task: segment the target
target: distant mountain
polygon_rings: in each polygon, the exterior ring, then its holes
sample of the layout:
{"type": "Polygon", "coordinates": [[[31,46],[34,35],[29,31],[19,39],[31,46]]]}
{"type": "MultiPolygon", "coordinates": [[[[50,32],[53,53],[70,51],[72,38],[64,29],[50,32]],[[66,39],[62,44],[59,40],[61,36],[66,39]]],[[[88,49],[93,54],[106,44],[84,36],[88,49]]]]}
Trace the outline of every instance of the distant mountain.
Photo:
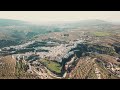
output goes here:
{"type": "Polygon", "coordinates": [[[73,21],[68,22],[70,21],[66,22],[61,23],[63,22],[60,23],[52,24],[53,26],[57,25],[55,26],[63,29],[79,28],[85,28],[83,27],[89,28],[93,28],[94,27],[98,29],[101,28],[110,28],[115,24],[113,24],[110,22],[109,22],[102,20],[97,19],[93,19],[91,20],[87,20],[73,21]]]}
{"type": "Polygon", "coordinates": [[[103,28],[110,28],[114,25],[110,22],[109,22],[101,20],[96,19],[94,20],[86,20],[80,21],[75,23],[74,25],[80,27],[89,27],[92,28],[90,27],[103,28]]]}
{"type": "MultiPolygon", "coordinates": [[[[45,34],[53,32],[59,32],[68,30],[72,30],[74,28],[86,28],[90,29],[95,28],[97,30],[107,30],[111,29],[112,26],[113,28],[113,24],[109,22],[101,20],[96,19],[94,20],[89,20],[73,21],[75,22],[71,21],[69,22],[53,23],[54,24],[50,23],[49,26],[47,23],[46,25],[38,24],[40,25],[36,24],[32,24],[32,23],[19,20],[5,19],[0,19],[0,40],[5,43],[5,44],[9,42],[10,41],[5,41],[7,40],[14,41],[12,42],[20,41],[18,42],[24,41],[24,42],[34,38],[34,37],[38,35],[45,34]]],[[[3,44],[2,46],[4,46],[3,44]]]]}
{"type": "Polygon", "coordinates": [[[120,21],[112,21],[111,23],[116,25],[120,25],[120,21]]]}
{"type": "Polygon", "coordinates": [[[39,26],[52,26],[61,25],[59,26],[63,25],[61,26],[65,25],[69,26],[70,25],[74,26],[72,25],[79,26],[87,26],[100,25],[112,25],[113,23],[102,20],[96,19],[87,20],[73,21],[59,22],[53,22],[55,23],[52,22],[48,24],[44,25],[46,24],[34,24],[24,21],[19,20],[7,19],[0,19],[0,26],[8,26],[21,25],[26,25],[39,26]]]}
{"type": "Polygon", "coordinates": [[[78,22],[80,25],[89,25],[87,26],[96,25],[111,25],[112,23],[105,21],[96,19],[94,20],[85,20],[78,22]]]}
{"type": "Polygon", "coordinates": [[[0,26],[10,26],[19,25],[23,25],[27,23],[27,22],[19,20],[6,19],[0,19],[0,26]]]}
{"type": "Polygon", "coordinates": [[[56,32],[60,31],[59,28],[58,28],[55,26],[50,26],[36,25],[32,24],[32,23],[19,20],[5,19],[0,19],[0,43],[2,43],[0,46],[1,47],[8,46],[12,44],[9,44],[11,41],[13,46],[14,45],[18,44],[22,42],[23,42],[23,43],[28,41],[29,40],[34,39],[32,38],[39,34],[40,36],[40,34],[44,34],[52,32],[56,32]]]}

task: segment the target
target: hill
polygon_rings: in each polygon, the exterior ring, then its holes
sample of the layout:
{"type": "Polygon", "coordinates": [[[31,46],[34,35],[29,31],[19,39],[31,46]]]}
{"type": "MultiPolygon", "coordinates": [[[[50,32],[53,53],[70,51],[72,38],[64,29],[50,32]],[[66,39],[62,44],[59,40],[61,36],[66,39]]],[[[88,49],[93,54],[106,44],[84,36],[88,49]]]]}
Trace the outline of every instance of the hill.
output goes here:
{"type": "MultiPolygon", "coordinates": [[[[115,74],[115,71],[112,71],[111,68],[108,68],[110,64],[108,63],[112,63],[112,65],[114,65],[112,66],[116,65],[116,66],[120,64],[115,64],[111,62],[113,61],[106,62],[108,61],[107,60],[111,59],[110,58],[106,59],[104,55],[102,57],[103,59],[98,58],[94,58],[86,57],[80,59],[75,67],[69,74],[69,78],[74,79],[118,79],[120,78],[116,75],[118,74],[115,74]]],[[[114,58],[113,60],[115,62],[114,58]]]]}
{"type": "Polygon", "coordinates": [[[0,19],[0,26],[10,26],[19,25],[23,25],[27,23],[27,22],[19,20],[6,19],[0,19]]]}
{"type": "Polygon", "coordinates": [[[24,64],[23,63],[19,64],[21,63],[18,64],[18,63],[14,57],[13,59],[11,55],[7,55],[9,56],[0,57],[0,79],[34,79],[38,77],[34,74],[32,74],[25,72],[24,68],[19,67],[22,65],[23,67],[24,64]]]}

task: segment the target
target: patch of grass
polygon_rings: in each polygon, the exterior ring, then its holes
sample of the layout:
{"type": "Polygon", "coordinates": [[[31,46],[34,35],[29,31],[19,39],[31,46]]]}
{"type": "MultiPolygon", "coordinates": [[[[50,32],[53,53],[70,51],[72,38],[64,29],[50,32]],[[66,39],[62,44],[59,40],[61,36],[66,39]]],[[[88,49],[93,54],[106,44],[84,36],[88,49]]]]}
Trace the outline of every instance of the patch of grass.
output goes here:
{"type": "Polygon", "coordinates": [[[45,59],[39,61],[44,64],[49,70],[55,73],[56,73],[60,74],[61,72],[62,67],[61,66],[59,63],[45,59]]]}
{"type": "Polygon", "coordinates": [[[111,35],[109,33],[105,32],[94,32],[92,33],[96,36],[106,36],[111,35]]]}

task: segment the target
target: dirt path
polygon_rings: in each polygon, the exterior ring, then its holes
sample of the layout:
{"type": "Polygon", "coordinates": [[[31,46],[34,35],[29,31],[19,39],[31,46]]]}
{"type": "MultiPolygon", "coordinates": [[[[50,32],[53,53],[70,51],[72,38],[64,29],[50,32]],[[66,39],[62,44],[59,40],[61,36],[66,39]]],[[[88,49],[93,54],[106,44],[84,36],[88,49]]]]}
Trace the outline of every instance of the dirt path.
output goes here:
{"type": "Polygon", "coordinates": [[[96,74],[98,79],[101,79],[101,75],[99,70],[96,66],[95,71],[96,74]]]}

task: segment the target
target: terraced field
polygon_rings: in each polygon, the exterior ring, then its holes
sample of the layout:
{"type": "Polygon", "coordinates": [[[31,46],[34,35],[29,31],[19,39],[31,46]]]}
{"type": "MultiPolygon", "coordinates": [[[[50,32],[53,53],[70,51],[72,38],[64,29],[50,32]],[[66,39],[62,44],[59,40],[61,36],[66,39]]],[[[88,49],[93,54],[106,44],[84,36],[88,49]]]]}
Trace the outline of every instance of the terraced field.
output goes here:
{"type": "Polygon", "coordinates": [[[79,60],[75,68],[68,74],[69,76],[68,77],[72,79],[119,79],[119,77],[118,77],[112,73],[107,69],[106,68],[103,64],[104,62],[102,60],[98,63],[96,60],[98,59],[96,58],[88,58],[88,60],[85,56],[84,58],[79,60]]]}
{"type": "Polygon", "coordinates": [[[15,78],[15,74],[14,76],[15,72],[16,61],[14,58],[13,60],[11,56],[7,56],[5,57],[1,57],[0,60],[0,78],[4,78],[2,79],[7,78],[15,78]]]}
{"type": "Polygon", "coordinates": [[[34,79],[38,77],[34,74],[26,73],[28,72],[24,71],[24,67],[23,69],[18,66],[18,63],[16,63],[16,59],[13,59],[12,56],[8,55],[10,56],[1,57],[0,60],[0,79],[34,79]]]}
{"type": "Polygon", "coordinates": [[[89,73],[92,69],[93,64],[94,65],[93,61],[88,59],[89,60],[85,60],[81,59],[83,60],[80,59],[75,68],[75,69],[72,70],[70,74],[70,78],[79,79],[86,79],[87,78],[89,73]]]}
{"type": "Polygon", "coordinates": [[[118,79],[120,78],[114,75],[109,71],[101,64],[100,63],[96,63],[96,67],[100,70],[101,74],[101,78],[104,79],[118,79]]]}

